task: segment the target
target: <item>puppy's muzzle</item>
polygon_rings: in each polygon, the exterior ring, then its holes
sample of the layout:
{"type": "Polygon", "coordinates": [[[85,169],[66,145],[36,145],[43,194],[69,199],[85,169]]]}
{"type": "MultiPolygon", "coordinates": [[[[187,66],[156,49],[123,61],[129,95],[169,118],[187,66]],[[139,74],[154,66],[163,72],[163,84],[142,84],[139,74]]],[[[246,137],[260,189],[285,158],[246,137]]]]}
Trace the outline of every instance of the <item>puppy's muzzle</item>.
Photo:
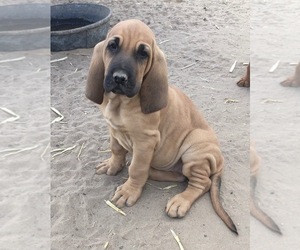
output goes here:
{"type": "Polygon", "coordinates": [[[120,70],[113,73],[113,78],[114,82],[118,85],[126,85],[128,81],[128,76],[126,72],[122,70],[120,70]]]}
{"type": "Polygon", "coordinates": [[[132,97],[137,94],[138,90],[137,86],[132,79],[127,71],[123,69],[115,69],[117,70],[112,70],[112,72],[106,76],[106,78],[104,82],[104,87],[107,92],[112,92],[116,94],[125,95],[128,97],[132,97]]]}

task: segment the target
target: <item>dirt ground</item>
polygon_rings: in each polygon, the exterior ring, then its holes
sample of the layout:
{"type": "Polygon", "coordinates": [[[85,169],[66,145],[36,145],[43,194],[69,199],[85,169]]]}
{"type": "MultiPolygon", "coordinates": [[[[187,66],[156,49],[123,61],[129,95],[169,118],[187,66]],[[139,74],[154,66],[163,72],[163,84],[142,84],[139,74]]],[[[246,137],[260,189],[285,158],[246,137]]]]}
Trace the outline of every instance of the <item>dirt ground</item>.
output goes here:
{"type": "MultiPolygon", "coordinates": [[[[19,61],[0,64],[1,87],[0,106],[11,109],[21,117],[17,121],[1,124],[0,167],[0,249],[51,249],[55,250],[100,249],[108,242],[108,249],[179,249],[169,229],[173,229],[178,234],[185,249],[297,249],[299,245],[300,217],[296,216],[300,206],[298,181],[300,176],[298,168],[300,157],[296,152],[300,145],[299,132],[300,117],[299,102],[299,89],[282,87],[278,83],[294,72],[294,66],[288,63],[298,63],[300,37],[294,34],[300,25],[298,15],[300,8],[296,0],[292,0],[286,5],[279,1],[224,1],[171,1],[136,1],[132,0],[112,1],[90,1],[103,4],[112,9],[111,27],[121,20],[136,18],[148,24],[155,34],[159,45],[167,57],[170,83],[179,87],[191,98],[217,133],[225,159],[225,166],[221,189],[221,201],[237,226],[239,236],[234,235],[214,212],[208,193],[197,201],[184,219],[171,219],[163,212],[168,199],[185,188],[185,183],[168,190],[156,189],[174,184],[149,181],[151,185],[146,185],[141,198],[133,207],[123,209],[127,216],[120,215],[107,206],[104,201],[111,198],[116,187],[120,185],[128,174],[126,169],[116,176],[95,175],[94,166],[110,156],[108,128],[97,106],[85,98],[84,90],[92,49],[82,49],[52,53],[47,49],[24,52],[0,52],[0,61],[9,58],[26,57],[19,61]],[[279,225],[284,235],[279,236],[269,231],[249,215],[249,147],[250,139],[255,142],[256,148],[263,161],[258,178],[257,197],[260,205],[279,225]],[[235,84],[244,73],[250,57],[251,61],[251,88],[239,88],[235,84]],[[52,150],[75,147],[64,154],[50,156],[50,143],[52,150]],[[64,117],[63,121],[50,124],[58,115],[48,107],[55,107],[64,117]],[[5,156],[9,152],[3,150],[32,148],[18,154],[5,156]],[[267,72],[279,59],[281,63],[273,73],[267,72]],[[237,63],[233,73],[228,71],[236,59],[237,63]],[[49,64],[49,60],[64,58],[68,59],[49,64]],[[235,102],[225,102],[228,98],[235,102]]],[[[0,122],[10,117],[8,113],[0,111],[0,122]]],[[[53,0],[51,4],[74,2],[53,0]]],[[[11,4],[11,0],[5,0],[0,4],[11,4]]]]}

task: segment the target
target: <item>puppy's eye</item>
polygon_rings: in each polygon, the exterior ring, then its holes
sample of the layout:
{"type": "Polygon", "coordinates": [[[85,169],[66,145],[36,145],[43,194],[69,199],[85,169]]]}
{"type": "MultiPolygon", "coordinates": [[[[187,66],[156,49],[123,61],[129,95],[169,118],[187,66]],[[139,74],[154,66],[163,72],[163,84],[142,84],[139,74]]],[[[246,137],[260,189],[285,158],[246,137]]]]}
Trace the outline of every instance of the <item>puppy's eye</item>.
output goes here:
{"type": "Polygon", "coordinates": [[[112,52],[116,52],[117,51],[119,46],[118,43],[118,39],[114,39],[114,40],[109,41],[107,48],[112,52]]]}
{"type": "Polygon", "coordinates": [[[143,59],[148,58],[149,54],[149,49],[144,45],[140,45],[137,51],[137,55],[141,58],[143,59]]]}

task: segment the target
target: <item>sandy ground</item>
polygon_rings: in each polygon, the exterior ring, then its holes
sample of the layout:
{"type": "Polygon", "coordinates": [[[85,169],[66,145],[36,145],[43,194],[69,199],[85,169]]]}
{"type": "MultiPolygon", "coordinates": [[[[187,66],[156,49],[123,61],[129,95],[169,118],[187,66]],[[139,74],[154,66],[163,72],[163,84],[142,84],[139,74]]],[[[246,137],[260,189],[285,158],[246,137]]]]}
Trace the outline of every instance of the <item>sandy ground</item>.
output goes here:
{"type": "MultiPolygon", "coordinates": [[[[177,243],[170,232],[171,228],[178,234],[185,249],[251,249],[294,249],[299,245],[299,219],[296,215],[299,208],[299,169],[299,154],[294,153],[299,146],[299,89],[282,88],[278,83],[295,70],[287,63],[299,61],[299,37],[292,35],[299,25],[299,20],[296,14],[299,7],[296,0],[290,1],[288,5],[280,4],[281,1],[253,1],[250,20],[250,1],[131,1],[98,1],[111,8],[113,13],[111,21],[112,26],[122,19],[137,18],[143,20],[153,29],[161,49],[166,53],[169,70],[169,82],[179,87],[194,101],[218,135],[226,162],[221,189],[222,202],[236,224],[239,232],[239,237],[230,232],[213,210],[208,193],[197,201],[184,219],[170,219],[163,211],[169,198],[184,189],[185,184],[180,184],[169,190],[161,190],[146,184],[142,197],[134,207],[124,209],[126,217],[116,213],[105,204],[104,200],[111,198],[116,187],[122,183],[127,175],[127,169],[114,177],[94,175],[94,166],[111,155],[105,151],[109,148],[108,130],[98,107],[84,97],[84,88],[92,49],[82,49],[51,54],[51,60],[68,56],[66,60],[51,64],[51,76],[49,64],[49,50],[36,50],[29,52],[0,53],[1,59],[26,57],[23,61],[0,64],[1,86],[1,107],[9,108],[21,116],[17,122],[1,124],[1,137],[0,150],[31,147],[35,148],[16,155],[3,157],[5,153],[1,153],[0,233],[0,249],[51,249],[83,249],[102,249],[105,243],[109,242],[108,249],[178,249],[177,243]],[[269,231],[254,219],[249,217],[249,169],[248,158],[250,133],[263,160],[257,187],[257,195],[261,206],[281,227],[284,236],[279,236],[269,231]],[[249,89],[239,88],[234,84],[246,70],[242,63],[248,61],[251,51],[252,75],[251,99],[249,89]],[[76,146],[71,152],[49,158],[49,149],[41,160],[41,156],[51,138],[51,150],[76,146]],[[51,104],[65,116],[62,122],[48,123],[58,116],[48,108],[51,104]],[[282,60],[275,73],[269,74],[268,70],[278,60],[282,60]],[[235,60],[239,61],[233,73],[229,73],[229,69],[235,60]],[[238,101],[238,103],[225,103],[226,97],[238,101]],[[262,103],[266,98],[283,102],[262,103]],[[250,125],[250,99],[251,103],[251,130],[250,125]],[[250,48],[249,29],[251,40],[250,48]]],[[[165,187],[174,183],[150,182],[156,186],[165,187]]],[[[0,117],[2,122],[10,116],[2,111],[0,117]]],[[[53,3],[61,3],[69,1],[53,1],[53,3]]],[[[12,3],[7,0],[1,4],[12,3]]]]}
{"type": "Polygon", "coordinates": [[[299,131],[300,119],[299,88],[284,88],[278,83],[294,73],[295,66],[289,66],[290,62],[299,62],[300,58],[300,36],[294,32],[300,26],[300,21],[296,14],[300,9],[299,1],[291,1],[287,2],[281,1],[256,1],[251,7],[251,28],[250,32],[251,56],[251,91],[250,95],[251,111],[251,138],[256,144],[256,148],[262,159],[262,163],[257,186],[257,196],[261,207],[275,220],[282,230],[283,235],[279,236],[269,231],[252,217],[250,225],[251,231],[250,237],[251,249],[298,249],[300,245],[299,235],[300,231],[300,217],[297,215],[300,207],[300,188],[299,184],[300,172],[299,167],[300,159],[299,150],[300,146],[299,131]],[[272,74],[267,71],[279,60],[281,61],[277,69],[272,74]],[[263,103],[267,100],[275,100],[275,102],[263,103]]]}

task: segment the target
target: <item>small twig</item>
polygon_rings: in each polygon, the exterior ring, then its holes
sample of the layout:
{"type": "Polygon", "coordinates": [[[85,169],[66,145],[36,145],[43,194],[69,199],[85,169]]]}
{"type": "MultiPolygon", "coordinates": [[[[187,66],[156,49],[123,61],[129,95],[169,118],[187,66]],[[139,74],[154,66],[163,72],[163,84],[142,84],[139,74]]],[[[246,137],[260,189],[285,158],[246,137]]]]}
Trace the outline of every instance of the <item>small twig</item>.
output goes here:
{"type": "Polygon", "coordinates": [[[77,147],[77,145],[74,145],[74,146],[64,149],[60,152],[56,153],[57,154],[52,155],[52,159],[53,158],[58,155],[62,154],[68,151],[70,151],[77,147]]]}
{"type": "Polygon", "coordinates": [[[184,248],[179,238],[173,230],[171,228],[171,232],[172,234],[179,246],[180,250],[184,250],[184,248]]]}
{"type": "Polygon", "coordinates": [[[114,205],[114,204],[107,200],[104,200],[106,204],[116,211],[117,212],[125,216],[126,216],[126,213],[124,212],[120,209],[114,205]]]}
{"type": "Polygon", "coordinates": [[[195,65],[196,65],[197,62],[195,62],[193,63],[188,65],[181,68],[179,69],[181,70],[191,67],[195,65]]]}
{"type": "Polygon", "coordinates": [[[249,62],[243,62],[243,65],[249,65],[249,62]]]}
{"type": "Polygon", "coordinates": [[[50,61],[50,63],[53,63],[63,61],[67,59],[69,57],[63,57],[65,58],[55,59],[50,61]]]}
{"type": "Polygon", "coordinates": [[[48,143],[46,147],[40,157],[41,157],[41,158],[44,162],[44,155],[45,155],[47,151],[50,146],[50,143],[48,143]]]}
{"type": "Polygon", "coordinates": [[[237,60],[235,60],[229,71],[231,73],[232,73],[236,66],[237,62],[237,60]]]}
{"type": "Polygon", "coordinates": [[[38,145],[35,146],[26,148],[20,149],[15,150],[15,152],[13,152],[3,155],[2,158],[4,158],[8,156],[20,153],[25,151],[29,151],[34,149],[40,146],[38,145]]]}
{"type": "Polygon", "coordinates": [[[261,103],[282,103],[283,101],[282,100],[268,99],[263,99],[265,100],[261,101],[261,103]]]}
{"type": "Polygon", "coordinates": [[[52,107],[50,107],[52,111],[56,113],[56,114],[60,116],[56,118],[50,123],[52,124],[56,122],[59,122],[64,119],[64,117],[56,108],[52,107]]]}
{"type": "Polygon", "coordinates": [[[103,247],[104,250],[107,249],[107,248],[109,244],[108,240],[103,247]]]}
{"type": "Polygon", "coordinates": [[[23,56],[25,57],[21,57],[12,59],[1,60],[0,63],[13,62],[23,60],[27,57],[23,56]]]}
{"type": "Polygon", "coordinates": [[[270,68],[269,72],[272,73],[275,71],[278,66],[280,62],[280,60],[279,60],[270,68]]]}
{"type": "Polygon", "coordinates": [[[158,44],[160,45],[164,43],[171,41],[169,40],[165,40],[163,41],[162,41],[158,44]]]}
{"type": "Polygon", "coordinates": [[[289,62],[289,65],[294,66],[300,64],[298,63],[291,62],[290,64],[289,62]]]}
{"type": "Polygon", "coordinates": [[[168,190],[177,186],[176,184],[164,187],[159,187],[151,183],[147,182],[145,183],[157,189],[162,190],[168,190]]]}
{"type": "Polygon", "coordinates": [[[214,90],[219,90],[221,89],[217,89],[212,87],[205,86],[202,86],[202,88],[214,90]]]}
{"type": "Polygon", "coordinates": [[[80,156],[82,152],[84,145],[84,144],[83,142],[80,148],[79,152],[77,156],[78,161],[80,161],[80,156]]]}
{"type": "Polygon", "coordinates": [[[6,112],[7,113],[8,113],[14,117],[11,117],[1,122],[0,124],[3,124],[8,122],[12,122],[17,120],[21,117],[15,113],[9,109],[8,109],[4,107],[0,107],[0,109],[6,112]]]}
{"type": "Polygon", "coordinates": [[[223,103],[237,103],[240,101],[228,98],[223,99],[226,101],[223,103]]]}
{"type": "Polygon", "coordinates": [[[99,153],[108,153],[112,151],[108,149],[108,150],[99,151],[99,153]]]}

